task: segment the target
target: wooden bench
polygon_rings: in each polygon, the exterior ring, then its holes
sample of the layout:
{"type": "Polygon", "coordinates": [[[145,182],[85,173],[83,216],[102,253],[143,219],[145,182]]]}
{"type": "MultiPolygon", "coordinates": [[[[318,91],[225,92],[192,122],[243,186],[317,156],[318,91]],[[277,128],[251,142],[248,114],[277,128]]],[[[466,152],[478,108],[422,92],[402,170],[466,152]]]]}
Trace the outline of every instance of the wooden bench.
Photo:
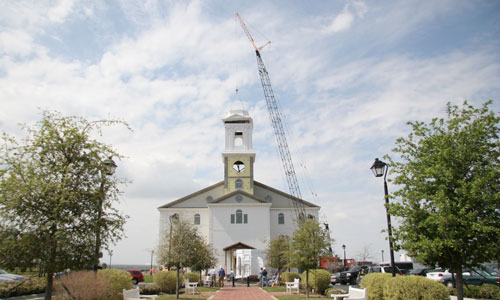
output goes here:
{"type": "Polygon", "coordinates": [[[129,290],[123,289],[123,299],[126,300],[133,300],[150,299],[154,299],[159,296],[157,295],[140,295],[139,288],[138,286],[137,288],[129,290]]]}
{"type": "Polygon", "coordinates": [[[349,286],[348,294],[331,294],[331,297],[335,300],[339,298],[345,300],[366,300],[366,288],[362,289],[357,288],[353,288],[349,286]]]}

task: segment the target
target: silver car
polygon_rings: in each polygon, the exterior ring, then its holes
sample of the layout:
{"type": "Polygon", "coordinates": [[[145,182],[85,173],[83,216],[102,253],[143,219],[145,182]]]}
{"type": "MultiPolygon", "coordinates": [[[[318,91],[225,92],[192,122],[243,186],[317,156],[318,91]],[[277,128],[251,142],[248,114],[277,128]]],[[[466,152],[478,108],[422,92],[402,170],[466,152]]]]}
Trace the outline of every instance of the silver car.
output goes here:
{"type": "Polygon", "coordinates": [[[25,281],[24,277],[19,275],[13,274],[11,274],[1,269],[0,270],[0,282],[5,281],[11,281],[20,282],[25,281]]]}

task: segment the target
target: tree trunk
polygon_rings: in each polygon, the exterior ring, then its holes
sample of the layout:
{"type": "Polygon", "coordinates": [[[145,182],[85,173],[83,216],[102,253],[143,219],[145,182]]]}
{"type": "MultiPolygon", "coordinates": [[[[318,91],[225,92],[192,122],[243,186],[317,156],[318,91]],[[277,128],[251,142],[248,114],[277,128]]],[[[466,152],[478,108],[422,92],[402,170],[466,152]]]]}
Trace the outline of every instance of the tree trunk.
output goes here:
{"type": "Polygon", "coordinates": [[[177,271],[176,286],[176,299],[179,299],[179,270],[180,272],[179,267],[177,267],[177,271]]]}
{"type": "Polygon", "coordinates": [[[464,295],[463,292],[464,292],[463,287],[463,272],[462,267],[460,264],[456,269],[456,284],[457,296],[457,300],[463,300],[464,295]]]}
{"type": "Polygon", "coordinates": [[[309,288],[308,281],[309,275],[309,271],[307,268],[306,273],[306,298],[309,298],[309,288]]]}
{"type": "Polygon", "coordinates": [[[53,277],[51,270],[48,270],[47,275],[46,287],[45,296],[44,300],[51,300],[52,298],[53,277]]]}

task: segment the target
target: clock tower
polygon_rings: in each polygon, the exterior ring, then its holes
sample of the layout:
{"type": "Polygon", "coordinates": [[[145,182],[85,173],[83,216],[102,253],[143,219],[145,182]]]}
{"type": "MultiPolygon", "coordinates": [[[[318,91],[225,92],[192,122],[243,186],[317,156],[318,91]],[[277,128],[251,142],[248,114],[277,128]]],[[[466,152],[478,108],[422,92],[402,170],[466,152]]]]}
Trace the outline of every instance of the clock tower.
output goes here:
{"type": "Polygon", "coordinates": [[[253,121],[246,110],[240,110],[231,110],[222,121],[225,128],[225,149],[222,155],[224,166],[224,194],[228,194],[237,190],[241,190],[253,195],[254,187],[254,163],[256,154],[252,150],[252,139],[253,121]]]}

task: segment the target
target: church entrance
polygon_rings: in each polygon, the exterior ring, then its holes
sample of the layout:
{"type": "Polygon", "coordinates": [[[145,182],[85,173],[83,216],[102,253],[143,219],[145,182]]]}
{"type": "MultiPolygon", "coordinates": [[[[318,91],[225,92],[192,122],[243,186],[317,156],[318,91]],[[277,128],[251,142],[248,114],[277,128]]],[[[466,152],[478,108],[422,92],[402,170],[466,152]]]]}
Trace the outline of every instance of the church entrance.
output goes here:
{"type": "Polygon", "coordinates": [[[255,250],[255,248],[241,242],[223,248],[225,259],[225,264],[228,275],[232,270],[236,278],[243,278],[252,275],[252,250],[255,250]]]}

